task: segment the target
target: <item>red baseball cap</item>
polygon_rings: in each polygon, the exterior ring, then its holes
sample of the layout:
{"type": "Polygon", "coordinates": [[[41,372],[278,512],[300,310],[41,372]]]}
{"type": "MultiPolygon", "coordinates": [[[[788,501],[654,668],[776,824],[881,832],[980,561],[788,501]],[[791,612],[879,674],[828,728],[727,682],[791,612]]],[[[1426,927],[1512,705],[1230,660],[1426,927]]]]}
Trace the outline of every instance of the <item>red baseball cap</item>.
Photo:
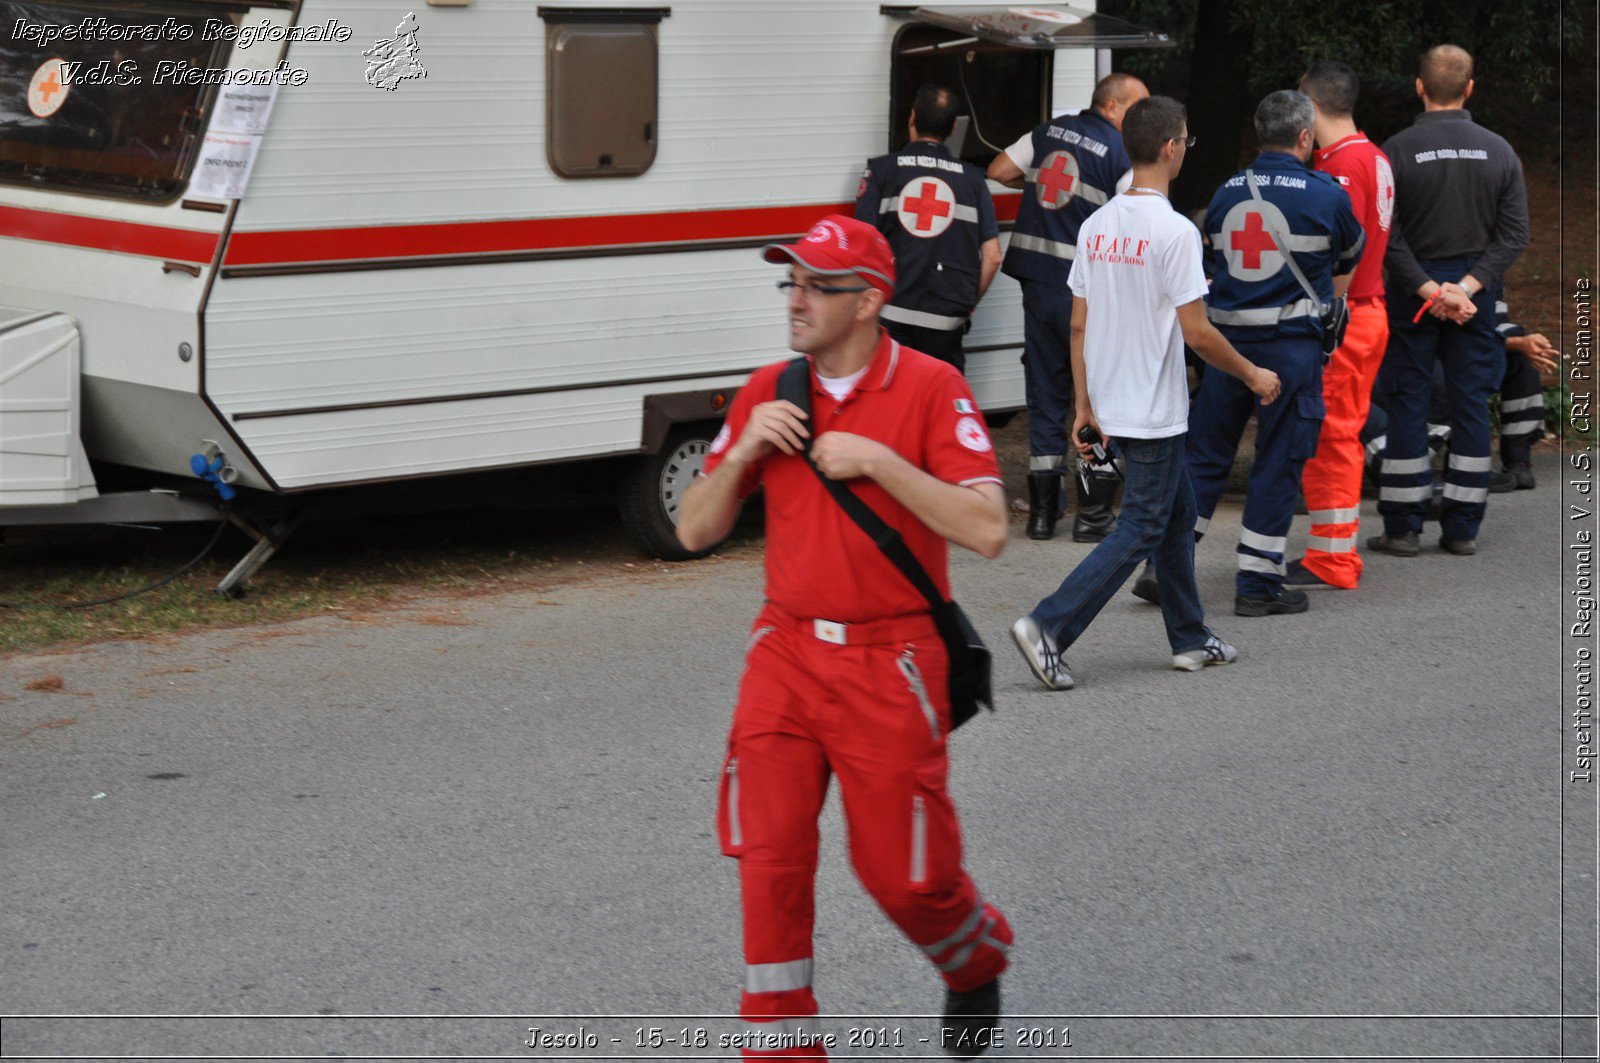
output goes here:
{"type": "Polygon", "coordinates": [[[769,262],[779,263],[793,261],[819,274],[836,276],[854,273],[886,295],[892,294],[895,286],[895,273],[893,253],[885,237],[872,225],[843,215],[832,214],[816,222],[805,236],[793,244],[768,244],[762,250],[763,258],[769,262]]]}

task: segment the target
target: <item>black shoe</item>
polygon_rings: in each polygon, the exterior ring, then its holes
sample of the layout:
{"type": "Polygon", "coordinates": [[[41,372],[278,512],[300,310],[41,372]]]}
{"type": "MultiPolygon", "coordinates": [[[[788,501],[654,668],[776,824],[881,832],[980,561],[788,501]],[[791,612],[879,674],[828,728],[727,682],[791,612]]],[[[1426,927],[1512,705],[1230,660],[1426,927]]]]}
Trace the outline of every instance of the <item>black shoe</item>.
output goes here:
{"type": "Polygon", "coordinates": [[[1441,537],[1439,544],[1442,549],[1449,553],[1460,556],[1471,556],[1476,554],[1475,540],[1470,539],[1456,540],[1441,537]]]}
{"type": "Polygon", "coordinates": [[[1420,552],[1419,538],[1417,533],[1408,531],[1397,536],[1381,535],[1369,538],[1366,545],[1370,551],[1385,553],[1398,557],[1416,557],[1420,552]]]}
{"type": "Polygon", "coordinates": [[[1518,486],[1517,476],[1508,469],[1491,472],[1491,478],[1488,489],[1491,494],[1498,493],[1509,493],[1516,490],[1518,486]]]}
{"type": "Polygon", "coordinates": [[[1288,566],[1288,571],[1284,581],[1285,587],[1303,590],[1338,589],[1332,584],[1325,581],[1313,571],[1306,567],[1302,559],[1293,559],[1288,566]]]}
{"type": "Polygon", "coordinates": [[[962,992],[947,989],[943,1018],[939,1035],[940,1047],[946,1054],[958,1059],[971,1059],[984,1053],[991,1045],[1002,1014],[999,981],[998,977],[970,991],[962,992]]]}
{"type": "Polygon", "coordinates": [[[1275,597],[1236,595],[1234,609],[1235,615],[1253,617],[1302,613],[1309,608],[1309,598],[1303,590],[1283,589],[1275,597]]]}
{"type": "Polygon", "coordinates": [[[1530,490],[1535,488],[1536,482],[1534,473],[1529,462],[1507,462],[1505,468],[1514,478],[1516,490],[1530,490]]]}
{"type": "Polygon", "coordinates": [[[1131,592],[1136,597],[1153,604],[1160,605],[1159,584],[1153,566],[1150,562],[1146,562],[1135,582],[1131,592]]]}
{"type": "Polygon", "coordinates": [[[1030,508],[1026,531],[1027,537],[1036,540],[1048,540],[1053,537],[1061,505],[1061,473],[1053,471],[1043,472],[1030,472],[1028,479],[1030,508]]]}

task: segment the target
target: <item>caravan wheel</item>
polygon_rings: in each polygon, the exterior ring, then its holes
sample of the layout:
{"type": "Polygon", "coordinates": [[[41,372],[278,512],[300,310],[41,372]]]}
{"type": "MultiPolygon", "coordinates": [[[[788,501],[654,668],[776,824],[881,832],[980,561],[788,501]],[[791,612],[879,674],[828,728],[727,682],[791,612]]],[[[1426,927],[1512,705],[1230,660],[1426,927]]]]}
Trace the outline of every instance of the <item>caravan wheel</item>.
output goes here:
{"type": "Polygon", "coordinates": [[[620,507],[624,524],[648,553],[664,560],[687,560],[707,556],[716,546],[700,551],[687,551],[676,538],[678,511],[683,495],[705,463],[716,426],[690,425],[674,429],[657,454],[642,456],[622,483],[620,507]]]}

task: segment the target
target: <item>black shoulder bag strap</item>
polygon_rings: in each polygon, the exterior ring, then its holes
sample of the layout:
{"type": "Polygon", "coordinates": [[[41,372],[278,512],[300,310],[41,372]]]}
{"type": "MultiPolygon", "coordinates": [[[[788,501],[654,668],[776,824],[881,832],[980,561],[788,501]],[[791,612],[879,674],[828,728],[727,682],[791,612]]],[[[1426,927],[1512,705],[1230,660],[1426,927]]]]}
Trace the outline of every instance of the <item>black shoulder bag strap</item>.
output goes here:
{"type": "MultiPolygon", "coordinates": [[[[804,456],[807,463],[834,500],[927,601],[948,655],[951,698],[952,731],[971,719],[980,704],[993,711],[991,657],[980,636],[959,606],[942,596],[930,576],[898,533],[845,484],[828,478],[816,464],[807,451],[804,456]]],[[[790,361],[780,374],[775,397],[795,405],[811,418],[810,363],[804,356],[790,361]]]]}
{"type": "MultiPolygon", "coordinates": [[[[829,478],[820,469],[807,451],[803,454],[807,463],[830,494],[891,562],[928,601],[931,608],[937,609],[947,603],[928,574],[899,534],[844,483],[829,478]]],[[[788,363],[779,378],[776,397],[800,408],[809,418],[811,414],[810,364],[806,357],[798,357],[788,363]]]]}
{"type": "MultiPolygon", "coordinates": [[[[1324,362],[1343,341],[1349,319],[1348,300],[1337,295],[1331,303],[1324,303],[1298,264],[1286,236],[1278,228],[1264,208],[1261,213],[1263,222],[1277,243],[1285,262],[1317,311],[1318,318],[1323,330],[1322,343],[1324,362]]],[[[1248,167],[1245,171],[1247,185],[1254,200],[1264,207],[1266,203],[1257,186],[1253,169],[1248,167]]]]}
{"type": "MultiPolygon", "coordinates": [[[[1278,229],[1271,215],[1262,210],[1262,220],[1277,243],[1286,264],[1317,310],[1319,317],[1326,312],[1328,305],[1324,303],[1298,264],[1286,236],[1278,229]]],[[[1266,203],[1257,186],[1253,169],[1247,168],[1245,172],[1247,185],[1252,196],[1258,204],[1266,203]]]]}

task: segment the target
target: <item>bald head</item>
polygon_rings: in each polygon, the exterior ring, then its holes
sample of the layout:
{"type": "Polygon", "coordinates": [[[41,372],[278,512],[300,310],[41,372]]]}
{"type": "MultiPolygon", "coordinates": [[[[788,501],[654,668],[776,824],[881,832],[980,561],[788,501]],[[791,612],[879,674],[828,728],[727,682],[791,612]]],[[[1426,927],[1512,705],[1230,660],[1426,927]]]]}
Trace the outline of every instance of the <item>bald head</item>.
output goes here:
{"type": "Polygon", "coordinates": [[[1115,72],[1104,77],[1095,85],[1090,106],[1120,131],[1123,118],[1129,107],[1139,100],[1149,97],[1149,90],[1139,78],[1125,73],[1115,72]]]}
{"type": "Polygon", "coordinates": [[[1458,105],[1465,102],[1471,90],[1473,78],[1473,60],[1471,55],[1461,47],[1450,44],[1441,44],[1430,49],[1423,55],[1419,64],[1418,80],[1420,89],[1429,102],[1438,105],[1458,105]]]}

